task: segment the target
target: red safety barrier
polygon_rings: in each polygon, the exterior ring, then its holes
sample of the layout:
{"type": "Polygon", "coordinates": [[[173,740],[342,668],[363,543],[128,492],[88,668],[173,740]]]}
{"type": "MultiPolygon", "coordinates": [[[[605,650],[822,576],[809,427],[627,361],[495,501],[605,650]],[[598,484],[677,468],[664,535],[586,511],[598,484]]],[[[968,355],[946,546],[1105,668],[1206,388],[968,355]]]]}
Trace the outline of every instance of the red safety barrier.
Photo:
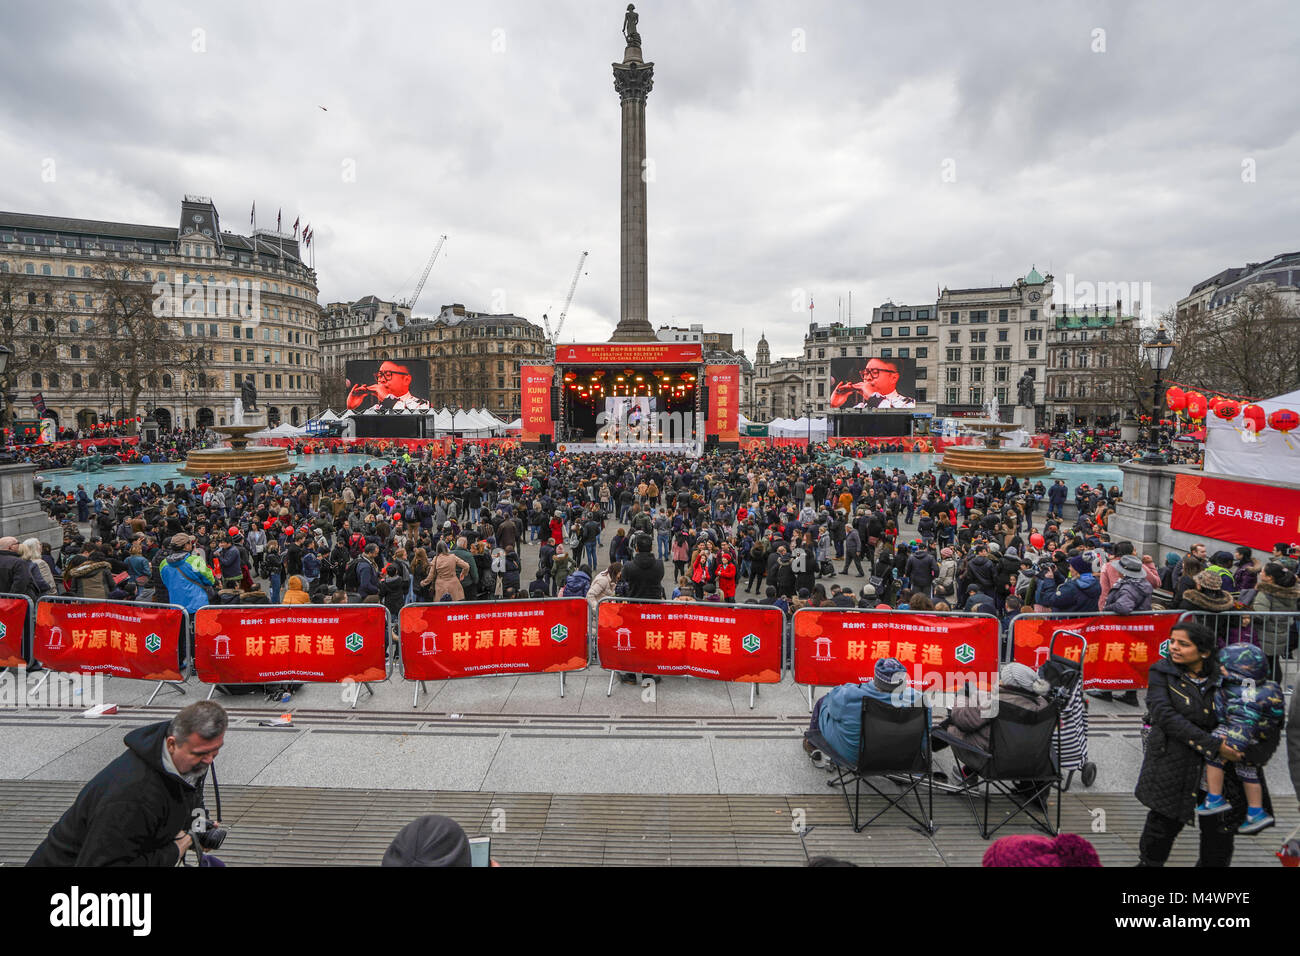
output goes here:
{"type": "Polygon", "coordinates": [[[35,657],[45,667],[56,671],[78,673],[104,673],[124,678],[157,681],[183,681],[179,666],[179,648],[185,620],[185,609],[170,605],[148,605],[126,602],[90,601],[62,598],[42,598],[37,605],[34,644],[35,657]]]}
{"type": "Polygon", "coordinates": [[[692,676],[715,680],[754,683],[775,683],[781,680],[783,615],[777,607],[744,605],[715,605],[661,601],[634,602],[622,599],[604,599],[598,605],[597,644],[601,668],[638,673],[692,676]]]}
{"type": "MultiPolygon", "coordinates": [[[[1063,629],[1079,631],[1087,641],[1087,651],[1083,664],[1083,687],[1110,690],[1145,689],[1148,685],[1148,669],[1153,662],[1164,654],[1164,648],[1173,626],[1182,615],[1177,612],[1149,612],[1130,615],[1107,613],[1085,616],[1020,615],[1013,622],[1014,660],[1036,669],[1047,659],[1049,643],[1054,632],[1063,629]]],[[[1058,643],[1058,653],[1073,660],[1079,660],[1081,647],[1076,641],[1058,643]]]]}
{"type": "Polygon", "coordinates": [[[960,612],[917,613],[904,611],[804,608],[794,614],[794,681],[800,685],[827,686],[869,682],[873,677],[876,661],[894,657],[909,668],[909,682],[919,690],[955,692],[969,682],[984,690],[996,681],[999,665],[999,623],[993,616],[960,612]]]}
{"type": "Polygon", "coordinates": [[[195,662],[200,681],[207,683],[319,682],[330,683],[379,681],[386,678],[385,636],[388,612],[381,604],[327,605],[300,604],[267,606],[243,605],[202,607],[195,615],[195,662]]]}
{"type": "Polygon", "coordinates": [[[588,605],[584,598],[556,598],[505,602],[447,602],[411,605],[401,608],[399,620],[403,674],[409,680],[439,680],[456,678],[565,672],[582,669],[588,666],[588,605]]]}
{"type": "Polygon", "coordinates": [[[30,619],[32,600],[22,595],[0,594],[0,667],[18,667],[27,665],[23,645],[30,619]]]}

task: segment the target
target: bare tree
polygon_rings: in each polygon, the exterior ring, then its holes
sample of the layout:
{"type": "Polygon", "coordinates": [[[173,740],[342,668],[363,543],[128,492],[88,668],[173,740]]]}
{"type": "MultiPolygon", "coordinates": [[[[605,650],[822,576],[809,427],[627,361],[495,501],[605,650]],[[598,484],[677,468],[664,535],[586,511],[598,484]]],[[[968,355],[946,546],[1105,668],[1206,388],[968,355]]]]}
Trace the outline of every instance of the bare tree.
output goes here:
{"type": "Polygon", "coordinates": [[[128,265],[121,262],[108,262],[95,267],[95,277],[100,281],[101,303],[93,325],[83,336],[88,346],[94,345],[94,367],[112,412],[111,397],[116,389],[128,420],[136,418],[142,393],[158,391],[163,375],[192,376],[209,367],[210,352],[192,346],[181,334],[174,314],[183,304],[154,294],[152,284],[138,275],[133,276],[128,265]]]}
{"type": "Polygon", "coordinates": [[[1263,398],[1293,390],[1300,384],[1300,318],[1277,293],[1275,285],[1269,283],[1250,286],[1227,307],[1198,314],[1180,326],[1175,360],[1180,360],[1179,379],[1202,389],[1263,398]]]}

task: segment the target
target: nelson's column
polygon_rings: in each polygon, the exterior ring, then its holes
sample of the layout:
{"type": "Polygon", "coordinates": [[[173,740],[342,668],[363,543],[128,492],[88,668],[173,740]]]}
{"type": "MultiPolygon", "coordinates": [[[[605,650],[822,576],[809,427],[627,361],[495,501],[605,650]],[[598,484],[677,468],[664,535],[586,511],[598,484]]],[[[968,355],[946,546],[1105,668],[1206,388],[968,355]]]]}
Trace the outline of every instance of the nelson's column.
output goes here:
{"type": "Polygon", "coordinates": [[[626,44],[623,61],[613,65],[615,87],[620,97],[622,116],[621,167],[620,317],[610,342],[655,342],[656,336],[648,317],[646,184],[643,172],[646,153],[645,104],[653,83],[653,63],[643,62],[640,37],[637,31],[638,15],[629,3],[623,25],[626,44]]]}

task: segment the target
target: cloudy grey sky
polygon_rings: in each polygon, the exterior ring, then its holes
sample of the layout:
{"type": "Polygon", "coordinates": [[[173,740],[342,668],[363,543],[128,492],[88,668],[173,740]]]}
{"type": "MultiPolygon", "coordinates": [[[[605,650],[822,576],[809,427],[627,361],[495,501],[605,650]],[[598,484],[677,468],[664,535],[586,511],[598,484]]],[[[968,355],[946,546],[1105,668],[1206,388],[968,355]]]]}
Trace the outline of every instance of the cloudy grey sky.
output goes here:
{"type": "MultiPolygon", "coordinates": [[[[881,301],[932,302],[937,288],[1009,283],[1031,266],[1082,282],[1150,282],[1157,310],[1222,268],[1300,248],[1300,99],[1295,94],[1300,8],[1284,2],[1008,3],[647,0],[637,4],[645,54],[657,71],[648,107],[650,320],[744,333],[748,353],[765,330],[777,356],[799,350],[812,294],[818,321],[831,321],[851,290],[858,323],[881,301]]],[[[321,302],[409,292],[438,235],[450,235],[416,312],[456,300],[475,310],[508,310],[535,320],[560,306],[580,250],[591,252],[563,337],[604,341],[618,317],[619,109],[609,65],[622,55],[622,2],[236,2],[197,4],[166,2],[52,3],[7,7],[0,47],[0,209],[173,225],[182,193],[212,195],[227,229],[245,232],[254,199],[262,226],[299,217],[315,226],[321,302]]]]}

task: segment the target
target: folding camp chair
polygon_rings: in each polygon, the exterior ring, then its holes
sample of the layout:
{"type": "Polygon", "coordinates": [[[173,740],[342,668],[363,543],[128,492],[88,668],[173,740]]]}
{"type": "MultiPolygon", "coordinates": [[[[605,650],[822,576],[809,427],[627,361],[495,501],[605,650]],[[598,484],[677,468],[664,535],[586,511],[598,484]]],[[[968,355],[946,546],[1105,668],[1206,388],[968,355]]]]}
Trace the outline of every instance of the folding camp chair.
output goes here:
{"type": "Polygon", "coordinates": [[[890,809],[896,807],[919,826],[909,828],[933,835],[933,789],[931,781],[932,756],[929,735],[929,709],[923,706],[896,707],[887,702],[865,696],[862,700],[860,733],[856,761],[848,762],[835,753],[820,732],[809,730],[806,735],[809,741],[826,756],[838,774],[838,780],[828,780],[828,786],[839,786],[843,791],[855,832],[860,832],[890,809]],[[886,801],[886,806],[865,822],[861,821],[861,788],[863,784],[886,801]],[[868,776],[898,775],[902,789],[898,794],[886,794],[868,779],[868,776]],[[915,796],[920,816],[912,812],[903,802],[910,793],[915,796]],[[920,790],[923,783],[927,792],[928,802],[922,803],[920,790]],[[847,789],[851,780],[855,791],[851,801],[847,789]]]}
{"type": "Polygon", "coordinates": [[[1060,737],[1055,732],[1059,715],[1059,703],[1049,701],[1049,707],[1033,712],[1003,703],[990,723],[989,749],[984,750],[937,727],[931,732],[934,739],[944,741],[953,749],[955,757],[963,762],[983,757],[984,765],[961,789],[985,839],[1023,812],[1034,826],[1053,836],[1059,832],[1060,824],[1062,780],[1060,769],[1060,737]],[[989,828],[990,796],[995,791],[1012,799],[1016,809],[995,827],[989,828]],[[1056,793],[1055,827],[1051,823],[1047,804],[1054,789],[1056,793]],[[983,790],[983,816],[976,812],[973,791],[983,790]]]}

